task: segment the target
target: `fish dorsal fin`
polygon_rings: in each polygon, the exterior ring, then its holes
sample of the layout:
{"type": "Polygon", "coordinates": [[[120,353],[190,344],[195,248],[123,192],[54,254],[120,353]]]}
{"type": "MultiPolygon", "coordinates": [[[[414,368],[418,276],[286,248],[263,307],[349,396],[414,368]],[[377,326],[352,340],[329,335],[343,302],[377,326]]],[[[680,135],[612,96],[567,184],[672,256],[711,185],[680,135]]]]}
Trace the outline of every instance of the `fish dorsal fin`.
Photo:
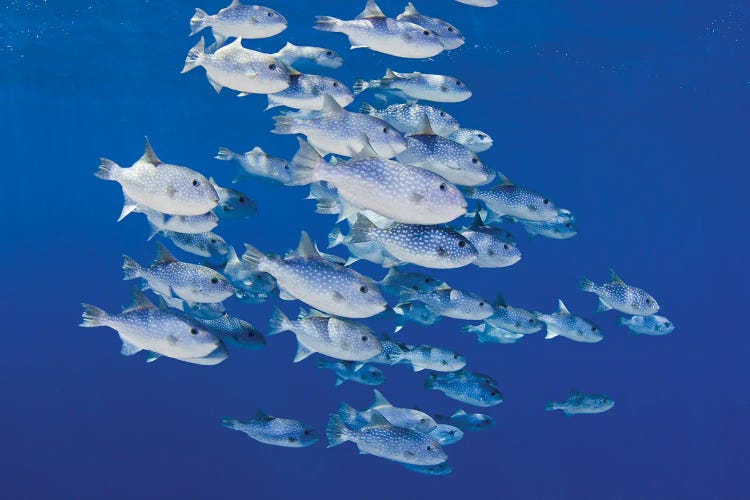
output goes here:
{"type": "Polygon", "coordinates": [[[232,1],[229,7],[234,7],[240,5],[242,5],[240,0],[232,0],[232,1]]]}
{"type": "Polygon", "coordinates": [[[351,161],[356,161],[365,159],[370,158],[379,157],[378,153],[373,149],[372,145],[367,136],[363,134],[361,137],[362,145],[363,143],[362,149],[351,157],[351,161]]]}
{"type": "Polygon", "coordinates": [[[302,231],[300,236],[300,240],[296,252],[297,256],[305,258],[310,257],[322,258],[319,252],[318,252],[314,243],[306,232],[302,231]]]}
{"type": "Polygon", "coordinates": [[[387,426],[391,426],[390,422],[380,413],[376,410],[371,413],[370,420],[367,426],[363,427],[362,431],[367,428],[387,426]]]}
{"type": "Polygon", "coordinates": [[[383,11],[379,7],[374,0],[368,0],[367,4],[365,8],[355,19],[374,18],[384,18],[386,17],[383,11]]]}
{"type": "Polygon", "coordinates": [[[156,308],[154,304],[145,296],[143,292],[137,285],[132,288],[131,300],[131,304],[122,312],[128,312],[143,309],[152,309],[156,308]]]}
{"type": "Polygon", "coordinates": [[[498,307],[507,306],[507,304],[503,297],[502,293],[498,293],[497,297],[494,302],[492,306],[498,307]]]}
{"type": "Polygon", "coordinates": [[[261,147],[257,146],[248,152],[251,153],[260,155],[264,155],[266,154],[264,150],[261,147]]]}
{"type": "Polygon", "coordinates": [[[305,309],[300,309],[300,313],[298,317],[300,319],[315,317],[330,318],[330,316],[322,312],[315,309],[311,309],[308,311],[303,310],[305,309]]]}
{"type": "Polygon", "coordinates": [[[581,394],[581,392],[577,389],[572,387],[570,395],[576,397],[580,396],[581,394]]]}
{"type": "Polygon", "coordinates": [[[161,242],[156,242],[156,249],[157,255],[154,263],[160,264],[173,263],[178,261],[161,242]]]}
{"type": "Polygon", "coordinates": [[[403,16],[407,16],[418,15],[419,13],[417,9],[415,7],[410,1],[406,6],[402,15],[403,16]]]}
{"type": "Polygon", "coordinates": [[[614,270],[615,269],[610,269],[609,273],[610,275],[610,282],[613,283],[624,284],[624,282],[620,277],[614,270]]]}
{"type": "Polygon", "coordinates": [[[514,184],[510,179],[501,173],[497,171],[497,178],[500,182],[501,183],[497,185],[499,186],[513,186],[514,184]]]}
{"type": "Polygon", "coordinates": [[[451,289],[449,293],[449,300],[454,301],[454,300],[458,300],[461,296],[461,292],[460,291],[455,289],[451,289]]]}
{"type": "Polygon", "coordinates": [[[452,288],[445,282],[434,288],[435,291],[440,291],[449,290],[452,288]]]}
{"type": "Polygon", "coordinates": [[[392,70],[393,69],[387,68],[385,74],[383,78],[383,80],[389,80],[389,81],[394,79],[397,78],[397,73],[392,70]]]}
{"type": "Polygon", "coordinates": [[[432,127],[429,119],[426,113],[423,113],[421,117],[419,127],[414,135],[436,135],[432,127]]]}
{"type": "Polygon", "coordinates": [[[393,279],[401,274],[395,267],[391,267],[388,271],[386,275],[381,281],[381,283],[389,279],[393,279]]]}
{"type": "Polygon", "coordinates": [[[242,45],[242,38],[238,37],[234,39],[234,41],[228,44],[227,47],[237,46],[240,48],[244,48],[242,45]]]}
{"type": "Polygon", "coordinates": [[[385,397],[379,390],[375,389],[374,392],[374,400],[373,404],[368,409],[372,409],[385,406],[385,407],[389,407],[393,406],[385,397]]]}
{"type": "Polygon", "coordinates": [[[286,42],[285,46],[282,49],[282,51],[286,51],[286,50],[290,51],[295,49],[298,47],[290,42],[286,42]]]}
{"type": "Polygon", "coordinates": [[[458,417],[467,415],[467,414],[463,409],[459,409],[451,416],[456,417],[458,417]]]}
{"type": "Polygon", "coordinates": [[[259,408],[256,411],[256,420],[260,420],[267,421],[274,420],[272,419],[276,418],[266,412],[263,409],[259,408]]]}
{"type": "Polygon", "coordinates": [[[216,182],[213,177],[209,177],[209,182],[214,189],[218,191],[220,189],[221,189],[219,185],[216,182]]]}
{"type": "Polygon", "coordinates": [[[302,75],[302,73],[291,66],[287,64],[283,63],[279,62],[287,71],[291,78],[292,77],[298,77],[302,75]]]}
{"type": "Polygon", "coordinates": [[[570,315],[571,314],[561,299],[559,299],[558,302],[558,313],[566,315],[570,315]]]}
{"type": "Polygon", "coordinates": [[[479,210],[478,209],[475,213],[471,226],[471,227],[475,227],[480,228],[485,227],[484,220],[483,222],[482,216],[479,210]]]}
{"type": "Polygon", "coordinates": [[[343,109],[340,104],[328,93],[323,93],[323,105],[321,109],[322,114],[341,112],[343,109]]]}
{"type": "Polygon", "coordinates": [[[151,164],[156,166],[162,163],[162,162],[156,155],[147,136],[144,139],[145,144],[144,148],[144,152],[142,156],[139,161],[143,161],[151,164]]]}

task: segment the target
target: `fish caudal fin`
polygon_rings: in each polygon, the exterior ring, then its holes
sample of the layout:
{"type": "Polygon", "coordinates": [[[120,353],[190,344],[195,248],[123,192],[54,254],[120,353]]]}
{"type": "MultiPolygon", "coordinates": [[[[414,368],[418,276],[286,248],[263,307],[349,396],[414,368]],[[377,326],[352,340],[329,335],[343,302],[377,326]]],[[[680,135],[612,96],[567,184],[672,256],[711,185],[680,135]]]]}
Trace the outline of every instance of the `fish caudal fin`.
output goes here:
{"type": "MultiPolygon", "coordinates": [[[[371,83],[363,79],[357,79],[353,86],[353,90],[354,96],[372,87],[371,83]]],[[[372,109],[375,109],[368,104],[362,106],[363,110],[367,106],[372,109]]],[[[364,113],[371,114],[370,112],[362,111],[364,113]]]]}
{"type": "Polygon", "coordinates": [[[601,298],[599,298],[596,310],[596,312],[604,312],[613,309],[610,305],[606,304],[601,298]]]}
{"type": "Polygon", "coordinates": [[[335,226],[331,231],[328,236],[328,249],[335,247],[341,244],[345,241],[345,237],[339,226],[335,226]]]}
{"type": "Polygon", "coordinates": [[[342,21],[334,17],[326,16],[317,16],[313,28],[317,30],[323,31],[334,32],[340,32],[340,28],[342,21]]]}
{"type": "Polygon", "coordinates": [[[332,415],[329,420],[326,430],[326,434],[328,441],[328,448],[333,447],[347,441],[351,440],[351,431],[344,423],[339,415],[332,415]]]}
{"type": "MultiPolygon", "coordinates": [[[[367,103],[364,103],[360,108],[360,112],[364,114],[372,115],[375,111],[375,108],[371,105],[367,103]]],[[[362,80],[358,80],[354,85],[355,89],[355,93],[356,92],[357,82],[361,81],[362,80]]]]}
{"type": "Polygon", "coordinates": [[[285,331],[291,331],[292,323],[286,315],[278,308],[274,308],[274,310],[269,321],[269,330],[268,335],[273,335],[278,334],[285,331]]]}
{"type": "Polygon", "coordinates": [[[315,171],[317,167],[323,159],[313,147],[303,139],[298,138],[299,144],[299,149],[292,159],[290,163],[292,167],[291,178],[291,182],[287,185],[302,185],[309,184],[315,181],[315,171]]]}
{"type": "Polygon", "coordinates": [[[122,267],[124,275],[123,280],[129,280],[136,279],[140,277],[142,268],[135,260],[126,255],[123,255],[123,263],[122,267]]]}
{"type": "Polygon", "coordinates": [[[242,261],[248,265],[252,271],[259,270],[259,268],[261,263],[267,258],[264,253],[249,244],[245,244],[246,251],[242,257],[242,261]]]}
{"type": "Polygon", "coordinates": [[[190,36],[194,35],[200,31],[207,27],[207,21],[210,16],[206,12],[199,8],[196,8],[194,16],[190,20],[190,30],[191,28],[190,36]]]}
{"type": "Polygon", "coordinates": [[[630,320],[631,319],[625,316],[619,316],[618,318],[617,316],[616,323],[619,325],[628,325],[630,320]]]}
{"type": "Polygon", "coordinates": [[[275,128],[271,130],[271,133],[284,135],[295,134],[296,132],[294,128],[296,124],[296,120],[292,117],[283,115],[273,117],[274,121],[275,128]]]}
{"type": "Polygon", "coordinates": [[[557,409],[557,407],[556,403],[550,402],[546,404],[545,409],[547,411],[552,411],[557,409]]]}
{"type": "Polygon", "coordinates": [[[579,289],[586,292],[593,292],[595,287],[595,283],[592,280],[585,278],[579,282],[579,289]]]}
{"type": "Polygon", "coordinates": [[[238,430],[238,428],[241,423],[239,420],[233,418],[229,418],[225,417],[226,418],[222,418],[222,425],[225,427],[230,428],[228,429],[238,430]]]}
{"type": "Polygon", "coordinates": [[[107,313],[100,308],[89,304],[83,303],[82,306],[83,307],[82,320],[79,326],[84,327],[94,327],[103,326],[107,317],[107,313]]]}
{"type": "Polygon", "coordinates": [[[190,71],[196,67],[200,65],[205,52],[205,41],[203,37],[201,37],[198,43],[189,51],[185,61],[185,64],[181,72],[181,73],[185,73],[190,71]]]}
{"type": "Polygon", "coordinates": [[[98,170],[94,175],[98,178],[106,180],[116,180],[116,175],[117,171],[121,168],[118,164],[111,160],[101,157],[98,170]]]}
{"type": "Polygon", "coordinates": [[[220,147],[216,156],[215,155],[215,159],[222,160],[226,161],[235,159],[238,155],[236,153],[228,149],[229,148],[220,147]]]}

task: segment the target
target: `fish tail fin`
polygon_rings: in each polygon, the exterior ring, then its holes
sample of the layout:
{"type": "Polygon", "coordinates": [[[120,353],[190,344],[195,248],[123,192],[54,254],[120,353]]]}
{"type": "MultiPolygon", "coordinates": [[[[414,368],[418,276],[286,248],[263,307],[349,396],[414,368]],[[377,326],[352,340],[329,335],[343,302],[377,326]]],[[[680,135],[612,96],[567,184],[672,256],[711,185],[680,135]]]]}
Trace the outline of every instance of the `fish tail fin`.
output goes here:
{"type": "Polygon", "coordinates": [[[341,207],[340,202],[337,200],[325,198],[322,198],[317,201],[315,212],[319,214],[331,215],[340,213],[341,207]]]}
{"type": "Polygon", "coordinates": [[[345,237],[339,226],[335,226],[331,231],[328,236],[328,247],[329,249],[337,246],[341,244],[345,241],[345,237]]]}
{"type": "Polygon", "coordinates": [[[228,148],[220,147],[216,156],[215,155],[215,159],[228,161],[226,160],[232,160],[236,158],[237,154],[229,149],[228,148]]]}
{"type": "Polygon", "coordinates": [[[237,430],[239,426],[242,423],[238,420],[233,418],[224,417],[221,422],[224,427],[226,427],[230,429],[237,430]]]}
{"type": "Polygon", "coordinates": [[[99,167],[97,171],[94,175],[98,178],[106,180],[116,180],[117,171],[121,168],[118,164],[111,160],[104,158],[100,159],[99,167]]]}
{"type": "Polygon", "coordinates": [[[284,115],[280,115],[273,118],[275,127],[271,131],[271,133],[284,135],[295,134],[296,132],[295,127],[297,123],[296,119],[290,116],[284,115]]]}
{"type": "Polygon", "coordinates": [[[190,20],[190,27],[191,31],[190,34],[191,36],[197,33],[207,27],[207,23],[209,16],[206,12],[199,8],[196,8],[193,16],[190,20]]]}
{"type": "Polygon", "coordinates": [[[134,279],[139,278],[141,273],[142,267],[133,259],[127,255],[123,255],[123,263],[122,268],[124,275],[124,280],[130,280],[134,279]]]}
{"type": "Polygon", "coordinates": [[[545,409],[547,411],[553,411],[553,410],[557,409],[557,407],[556,403],[552,402],[550,402],[546,404],[545,409]]]}
{"type": "Polygon", "coordinates": [[[474,198],[476,193],[476,188],[472,187],[467,187],[463,188],[462,186],[461,190],[466,198],[474,198]]]}
{"type": "Polygon", "coordinates": [[[323,359],[319,359],[317,362],[317,367],[321,369],[325,369],[329,367],[329,363],[328,361],[323,359]]]}
{"type": "Polygon", "coordinates": [[[82,306],[83,307],[82,320],[79,326],[84,327],[94,327],[103,326],[107,317],[107,313],[102,309],[89,304],[83,303],[82,306]]]}
{"type": "Polygon", "coordinates": [[[326,434],[328,441],[328,447],[334,447],[347,441],[351,440],[352,434],[351,430],[344,423],[339,415],[332,415],[329,420],[326,430],[326,434]]]}
{"type": "Polygon", "coordinates": [[[323,160],[316,150],[305,140],[298,138],[299,144],[299,149],[292,159],[290,163],[292,167],[291,178],[291,185],[302,185],[309,184],[315,181],[315,172],[317,167],[323,160]]]}
{"type": "Polygon", "coordinates": [[[203,37],[201,37],[197,44],[189,51],[185,61],[185,65],[181,71],[181,73],[185,73],[190,71],[196,67],[200,65],[205,52],[205,41],[203,37]]]}
{"type": "Polygon", "coordinates": [[[625,316],[618,316],[616,320],[616,323],[619,325],[627,325],[629,322],[629,318],[625,316]]]}
{"type": "Polygon", "coordinates": [[[339,32],[342,21],[334,17],[328,16],[317,16],[313,28],[317,30],[323,31],[334,32],[339,32]]]}
{"type": "Polygon", "coordinates": [[[365,217],[360,215],[357,215],[355,222],[351,227],[350,234],[350,243],[364,243],[372,240],[372,232],[375,228],[375,224],[365,217]]]}
{"type": "Polygon", "coordinates": [[[272,313],[271,317],[269,320],[269,330],[268,335],[275,335],[285,331],[289,331],[292,327],[292,323],[289,319],[280,309],[276,307],[272,313]]]}
{"type": "Polygon", "coordinates": [[[260,270],[260,265],[268,258],[265,254],[256,248],[248,244],[245,244],[246,251],[242,257],[242,261],[247,264],[252,271],[260,270]]]}
{"type": "Polygon", "coordinates": [[[595,288],[595,284],[592,280],[585,278],[579,282],[579,289],[586,292],[593,292],[594,288],[595,288]]]}
{"type": "MultiPolygon", "coordinates": [[[[357,79],[353,85],[353,92],[355,96],[362,92],[374,86],[370,82],[363,79],[357,79]]],[[[370,105],[364,104],[363,108],[370,105]]]]}
{"type": "MultiPolygon", "coordinates": [[[[364,103],[360,108],[360,112],[364,114],[372,115],[375,111],[375,107],[367,103],[364,103]]],[[[355,81],[355,93],[356,91],[356,87],[357,83],[355,81]]]]}
{"type": "Polygon", "coordinates": [[[148,235],[147,241],[149,241],[153,239],[162,229],[153,222],[150,220],[148,220],[148,224],[150,229],[149,237],[148,235]]]}

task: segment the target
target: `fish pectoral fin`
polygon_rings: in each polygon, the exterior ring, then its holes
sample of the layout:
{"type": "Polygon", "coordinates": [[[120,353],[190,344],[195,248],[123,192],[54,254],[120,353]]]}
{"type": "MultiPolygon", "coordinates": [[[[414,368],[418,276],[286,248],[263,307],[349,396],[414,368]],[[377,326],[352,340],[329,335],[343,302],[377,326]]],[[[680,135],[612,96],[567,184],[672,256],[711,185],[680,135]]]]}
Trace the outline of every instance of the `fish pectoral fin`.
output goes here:
{"type": "Polygon", "coordinates": [[[156,352],[151,351],[148,353],[147,360],[146,358],[147,363],[150,363],[158,359],[163,356],[161,354],[156,352]]]}
{"type": "Polygon", "coordinates": [[[297,351],[293,360],[295,363],[303,360],[313,354],[313,351],[308,348],[298,341],[298,347],[297,351]]]}
{"type": "Polygon", "coordinates": [[[409,196],[410,200],[411,201],[415,204],[420,204],[424,202],[425,198],[422,194],[416,192],[412,192],[409,196]]]}
{"type": "Polygon", "coordinates": [[[557,331],[551,330],[548,327],[545,337],[545,339],[551,339],[556,337],[560,335],[559,334],[557,331]]]}
{"type": "Polygon", "coordinates": [[[245,76],[247,78],[254,78],[258,76],[258,72],[250,70],[248,71],[247,71],[242,75],[245,76]]]}
{"type": "Polygon", "coordinates": [[[120,353],[124,356],[130,356],[135,354],[141,351],[142,349],[131,343],[123,339],[122,341],[122,345],[120,353]]]}
{"type": "Polygon", "coordinates": [[[600,298],[599,299],[596,311],[598,312],[602,312],[607,311],[612,309],[612,307],[607,304],[600,298]]]}
{"type": "Polygon", "coordinates": [[[222,89],[223,87],[224,86],[212,78],[207,73],[207,78],[209,82],[216,92],[219,93],[222,89]]]}
{"type": "Polygon", "coordinates": [[[280,288],[279,291],[279,297],[283,300],[289,301],[293,300],[297,299],[289,293],[289,292],[282,288],[280,288]]]}
{"type": "Polygon", "coordinates": [[[332,294],[332,298],[335,302],[339,303],[346,302],[346,298],[340,293],[338,291],[334,291],[332,294]]]}

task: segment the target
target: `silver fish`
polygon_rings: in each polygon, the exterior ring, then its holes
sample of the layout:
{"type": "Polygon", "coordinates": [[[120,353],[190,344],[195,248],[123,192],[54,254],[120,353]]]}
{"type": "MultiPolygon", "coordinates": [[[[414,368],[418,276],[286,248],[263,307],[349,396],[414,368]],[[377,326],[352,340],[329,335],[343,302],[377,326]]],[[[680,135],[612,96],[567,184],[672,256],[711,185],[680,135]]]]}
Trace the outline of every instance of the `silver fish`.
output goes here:
{"type": "Polygon", "coordinates": [[[442,392],[448,397],[464,403],[482,407],[487,407],[499,404],[503,401],[503,395],[498,389],[496,383],[491,378],[489,383],[484,377],[480,377],[466,370],[462,370],[457,372],[441,373],[433,373],[425,380],[425,388],[429,390],[437,390],[442,392]]]}
{"type": "Polygon", "coordinates": [[[458,409],[452,416],[448,417],[440,415],[435,415],[434,418],[438,423],[451,425],[465,431],[476,431],[485,430],[495,425],[495,420],[490,416],[478,413],[470,414],[462,409],[458,409]]]}
{"type": "Polygon", "coordinates": [[[435,33],[416,24],[386,17],[374,0],[368,0],[365,10],[354,20],[346,21],[328,16],[317,16],[314,28],[323,31],[344,33],[348,36],[352,49],[359,48],[369,48],[374,51],[405,58],[425,58],[432,57],[442,52],[445,48],[439,36],[435,33]]]}
{"type": "Polygon", "coordinates": [[[163,163],[155,154],[147,138],[145,144],[145,151],[142,157],[129,168],[122,168],[113,161],[102,158],[95,176],[101,179],[115,181],[121,185],[125,200],[122,212],[118,221],[122,219],[139,206],[143,206],[166,214],[196,216],[204,214],[215,208],[220,198],[207,179],[201,174],[186,167],[163,163]]]}
{"type": "Polygon", "coordinates": [[[260,179],[282,184],[289,184],[291,181],[291,168],[289,162],[282,158],[269,155],[263,151],[260,147],[256,147],[246,153],[240,154],[223,147],[219,149],[216,159],[228,161],[233,160],[237,161],[241,167],[233,182],[238,182],[246,178],[253,178],[260,179]]]}
{"type": "Polygon", "coordinates": [[[216,319],[201,319],[201,323],[226,344],[246,349],[257,349],[265,347],[266,340],[263,334],[251,324],[238,318],[229,315],[227,313],[216,319]]]}
{"type": "Polygon", "coordinates": [[[418,292],[408,288],[404,288],[401,293],[402,297],[408,300],[423,302],[432,312],[438,315],[456,319],[475,320],[482,320],[489,317],[493,314],[493,309],[490,303],[483,298],[473,293],[450,288],[442,288],[425,292],[418,292]]]}
{"type": "Polygon", "coordinates": [[[471,97],[472,93],[463,81],[451,76],[432,74],[424,74],[419,72],[401,73],[387,69],[384,77],[380,79],[371,81],[357,80],[354,85],[354,91],[355,95],[368,89],[395,91],[406,100],[424,100],[436,102],[453,103],[465,101],[471,97]]]}
{"type": "Polygon", "coordinates": [[[223,418],[222,423],[225,427],[242,432],[251,438],[265,444],[285,447],[298,448],[310,446],[316,443],[319,439],[317,431],[312,427],[295,420],[275,417],[268,414],[262,410],[258,408],[256,417],[249,421],[241,421],[230,418],[223,418]]]}
{"type": "Polygon", "coordinates": [[[416,103],[409,104],[394,104],[379,110],[368,104],[362,104],[360,112],[379,118],[388,123],[401,133],[408,135],[420,133],[427,125],[436,135],[447,136],[459,129],[459,123],[455,118],[443,110],[434,107],[416,103]]]}
{"type": "Polygon", "coordinates": [[[234,37],[245,39],[255,39],[271,37],[287,29],[287,20],[275,10],[257,5],[242,5],[239,0],[233,0],[229,6],[220,10],[217,14],[211,15],[196,7],[194,16],[190,19],[191,37],[207,27],[211,28],[216,41],[216,47],[222,46],[227,38],[234,37]]]}
{"type": "Polygon", "coordinates": [[[394,268],[391,268],[383,279],[379,283],[382,290],[393,295],[400,295],[402,289],[406,287],[411,288],[418,292],[425,292],[434,290],[440,288],[448,288],[447,284],[443,281],[428,275],[416,272],[401,272],[394,268]]]}
{"type": "Polygon", "coordinates": [[[279,51],[273,55],[277,60],[289,66],[292,66],[301,61],[310,61],[320,66],[335,69],[339,67],[343,64],[343,59],[334,50],[319,47],[309,46],[297,46],[287,41],[285,46],[279,51]]]}
{"type": "Polygon", "coordinates": [[[466,129],[462,128],[448,135],[447,138],[463,145],[475,153],[483,152],[490,148],[493,144],[493,140],[489,135],[482,131],[474,129],[466,129]]]}
{"type": "Polygon", "coordinates": [[[501,295],[499,295],[495,302],[493,315],[487,318],[485,322],[495,327],[504,329],[511,332],[525,335],[534,333],[542,329],[544,325],[535,314],[521,308],[511,306],[507,304],[501,295]]]}
{"type": "Polygon", "coordinates": [[[583,318],[571,314],[563,302],[559,299],[558,304],[558,309],[555,313],[549,314],[536,313],[537,318],[546,324],[547,332],[545,339],[550,339],[559,336],[565,337],[578,342],[591,343],[595,343],[603,340],[602,332],[598,326],[583,318]]]}
{"type": "Polygon", "coordinates": [[[489,209],[499,215],[507,215],[519,219],[533,221],[548,221],[558,216],[558,209],[550,199],[533,190],[514,184],[505,177],[501,176],[502,183],[491,188],[483,188],[479,187],[471,188],[465,191],[467,197],[480,200],[486,204],[489,209]]]}
{"type": "MultiPolygon", "coordinates": [[[[243,219],[255,215],[259,209],[254,201],[245,194],[237,190],[221,187],[215,182],[213,178],[209,178],[209,180],[219,196],[220,200],[218,205],[215,210],[216,215],[222,218],[243,219]]],[[[201,231],[194,232],[208,232],[211,228],[201,231]]]]}
{"type": "Polygon", "coordinates": [[[571,238],[577,234],[576,217],[569,211],[564,209],[560,209],[557,216],[547,221],[528,221],[510,218],[511,222],[519,222],[532,237],[538,235],[554,239],[566,239],[571,238]]]}
{"type": "Polygon", "coordinates": [[[616,319],[619,325],[627,326],[634,334],[655,335],[666,335],[672,333],[675,327],[673,323],[664,316],[656,315],[645,316],[636,315],[629,317],[625,317],[621,316],[616,319]]]}
{"type": "Polygon", "coordinates": [[[492,7],[498,4],[498,0],[456,0],[457,2],[468,5],[479,7],[492,7]]]}
{"type": "Polygon", "coordinates": [[[462,369],[466,364],[466,360],[463,356],[459,354],[444,348],[425,345],[414,346],[396,357],[398,361],[410,364],[415,372],[426,369],[441,372],[452,372],[462,369]]]}
{"type": "Polygon", "coordinates": [[[288,88],[280,92],[268,95],[268,104],[266,110],[281,106],[305,110],[312,110],[319,111],[323,107],[325,94],[329,94],[340,106],[345,107],[355,99],[348,87],[339,81],[329,77],[294,72],[290,72],[290,84],[288,88]]]}
{"type": "Polygon", "coordinates": [[[302,232],[299,246],[296,255],[284,258],[265,255],[253,247],[246,245],[247,250],[243,257],[243,261],[250,265],[251,269],[269,273],[275,278],[281,293],[281,298],[285,300],[299,299],[313,307],[327,313],[348,318],[360,318],[369,317],[384,311],[387,305],[379,290],[375,281],[341,265],[332,263],[322,258],[307,234],[302,232]]]}
{"type": "Polygon", "coordinates": [[[337,387],[347,381],[351,381],[366,385],[380,385],[385,381],[385,377],[382,371],[376,367],[361,364],[353,361],[325,360],[318,360],[318,368],[331,370],[337,375],[335,386],[337,387]]]}
{"type": "Polygon", "coordinates": [[[521,253],[516,244],[507,238],[508,232],[502,229],[494,227],[486,226],[478,214],[473,224],[469,227],[465,227],[458,232],[462,235],[467,238],[478,251],[478,258],[472,263],[478,267],[489,268],[509,267],[521,260],[521,253]]]}
{"type": "Polygon", "coordinates": [[[411,471],[426,475],[438,476],[449,475],[452,471],[452,467],[447,461],[442,463],[434,465],[417,465],[401,463],[404,467],[411,471]]]}
{"type": "MultiPolygon", "coordinates": [[[[441,316],[432,312],[427,305],[418,301],[412,302],[402,302],[391,308],[396,316],[397,327],[395,328],[394,333],[400,331],[406,323],[411,322],[426,326],[434,324],[440,320],[441,316]]],[[[393,359],[399,359],[398,355],[393,359]]]]}
{"type": "Polygon", "coordinates": [[[454,444],[462,439],[464,435],[462,430],[449,424],[437,424],[439,425],[428,434],[443,446],[454,444]]]}
{"type": "Polygon", "coordinates": [[[416,409],[395,407],[389,402],[381,392],[376,389],[374,391],[374,403],[361,413],[345,403],[341,403],[338,413],[346,425],[355,429],[360,429],[368,425],[372,422],[372,418],[377,414],[383,417],[392,425],[403,428],[410,429],[423,433],[428,433],[435,429],[437,425],[433,419],[427,414],[416,409]]]}
{"type": "Polygon", "coordinates": [[[484,322],[477,325],[466,325],[461,327],[461,331],[469,333],[473,333],[477,335],[477,339],[480,344],[491,342],[506,344],[511,344],[520,341],[524,336],[523,334],[515,333],[492,325],[486,322],[484,322]]]}
{"type": "Polygon", "coordinates": [[[607,411],[614,407],[615,403],[612,399],[604,395],[582,393],[576,390],[572,390],[570,395],[566,401],[562,403],[557,403],[551,402],[547,404],[545,409],[548,411],[561,410],[568,417],[580,414],[593,414],[602,413],[607,411]]]}
{"type": "Polygon", "coordinates": [[[332,248],[341,244],[345,244],[351,255],[346,262],[347,266],[359,260],[365,260],[390,268],[403,263],[388,252],[382,244],[376,241],[371,241],[356,243],[351,243],[351,234],[345,236],[339,227],[335,227],[328,235],[329,243],[328,248],[332,248]]]}
{"type": "Polygon", "coordinates": [[[228,256],[229,246],[222,237],[212,232],[193,234],[186,234],[169,231],[162,231],[162,235],[171,241],[174,245],[183,250],[192,254],[208,258],[212,261],[223,264],[226,260],[228,256]]]}
{"type": "Polygon", "coordinates": [[[218,216],[212,211],[205,214],[192,216],[178,215],[171,215],[162,213],[143,206],[138,205],[133,211],[146,215],[151,232],[148,238],[150,240],[158,233],[166,231],[177,232],[185,234],[193,234],[206,232],[210,231],[218,225],[218,216]]]}
{"type": "Polygon", "coordinates": [[[207,79],[217,93],[224,87],[238,91],[240,96],[253,93],[266,94],[279,92],[289,87],[290,83],[289,71],[271,55],[244,48],[241,43],[242,39],[238,38],[233,42],[220,48],[214,53],[206,53],[204,40],[202,36],[199,41],[188,53],[182,73],[186,73],[197,67],[203,67],[206,71],[207,79]]]}
{"type": "Polygon", "coordinates": [[[451,50],[459,47],[464,44],[465,38],[457,28],[451,24],[440,19],[421,14],[410,1],[405,8],[404,12],[395,19],[411,22],[429,30],[437,34],[446,50],[451,50]]]}
{"type": "Polygon", "coordinates": [[[659,311],[660,306],[652,296],[643,290],[626,284],[617,274],[614,270],[610,270],[610,281],[599,285],[588,279],[584,279],[579,283],[579,288],[584,291],[594,293],[599,297],[599,301],[597,312],[606,311],[612,309],[628,314],[645,316],[654,314],[659,311]]]}

